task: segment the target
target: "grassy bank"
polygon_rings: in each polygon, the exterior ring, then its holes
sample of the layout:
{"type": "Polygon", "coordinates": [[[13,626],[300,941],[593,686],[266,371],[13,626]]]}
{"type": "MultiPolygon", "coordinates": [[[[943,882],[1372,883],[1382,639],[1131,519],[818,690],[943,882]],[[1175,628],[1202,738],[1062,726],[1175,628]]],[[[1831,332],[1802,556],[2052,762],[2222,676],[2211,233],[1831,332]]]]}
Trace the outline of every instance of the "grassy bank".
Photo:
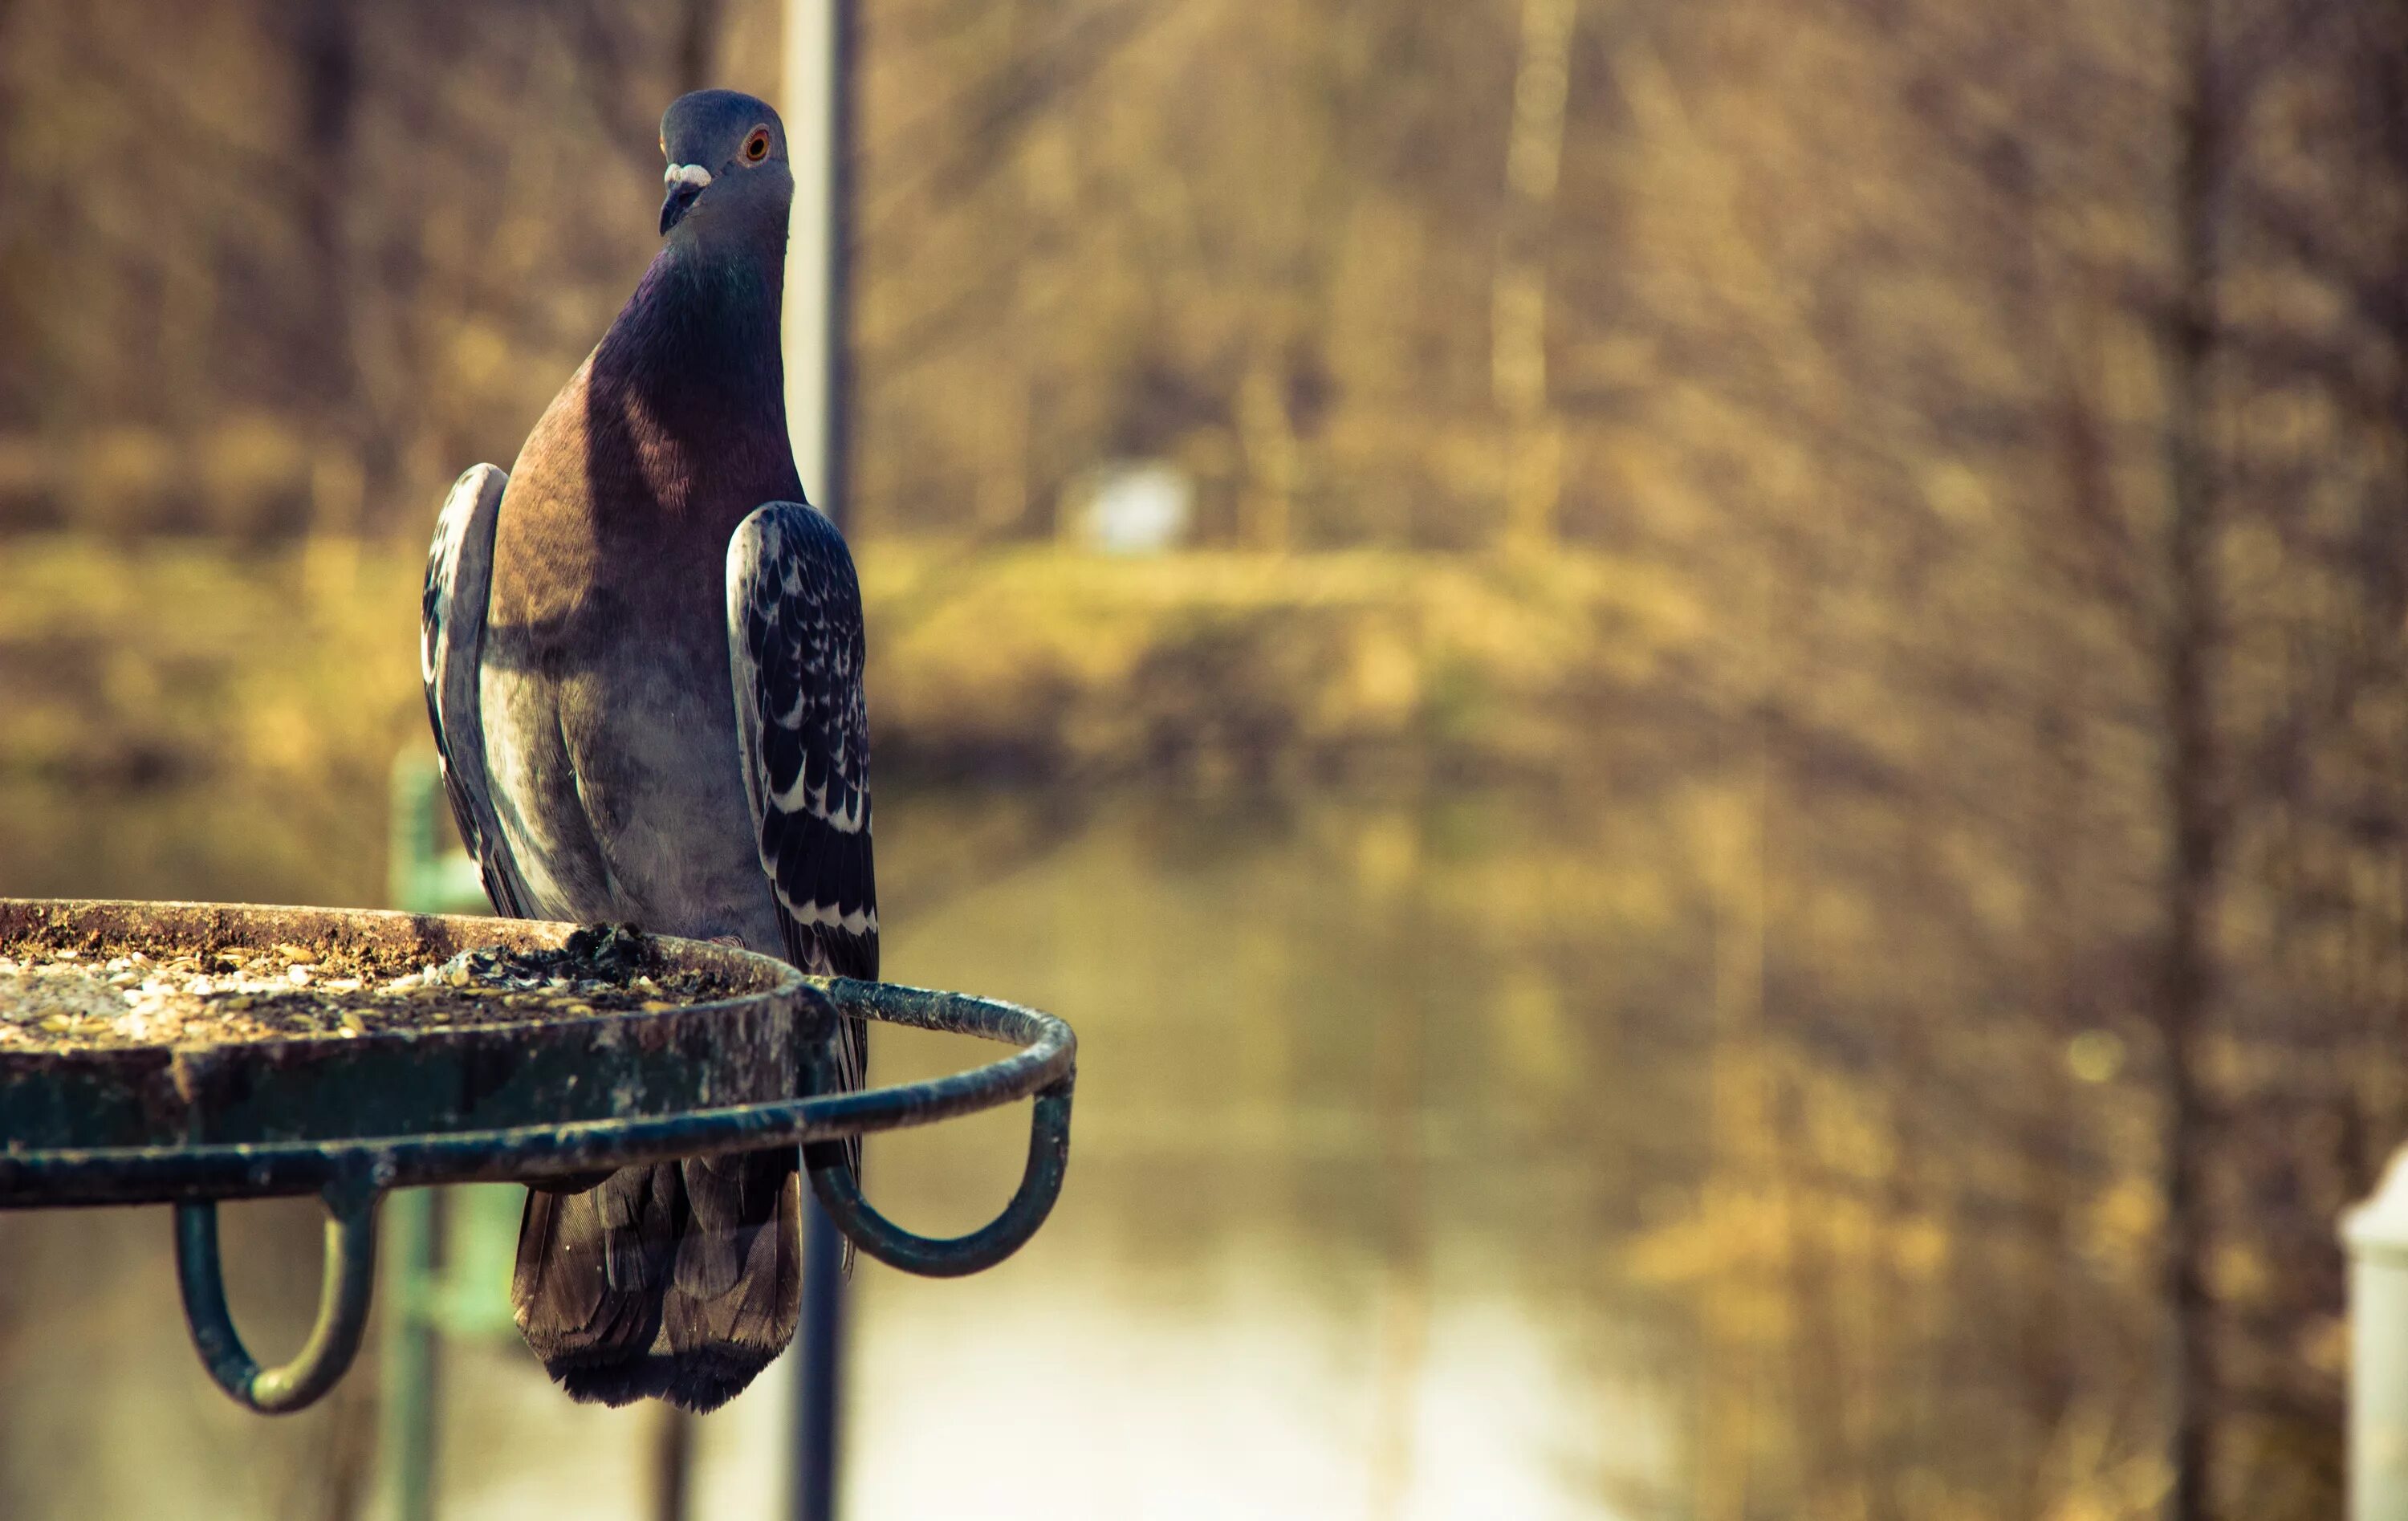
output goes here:
{"type": "MultiPolygon", "coordinates": [[[[861,555],[871,639],[873,715],[882,770],[895,777],[1001,775],[1054,781],[1578,778],[1599,768],[1598,728],[1697,654],[1704,614],[1646,574],[1606,560],[1570,555],[1542,565],[1360,552],[1324,557],[1192,556],[1113,561],[1043,550],[997,554],[882,541],[861,555]]],[[[309,794],[375,796],[395,749],[423,737],[413,646],[421,555],[415,546],[323,546],[258,552],[202,540],[157,540],[119,547],[77,538],[27,538],[1,543],[0,781],[125,789],[203,780],[309,794]]]]}

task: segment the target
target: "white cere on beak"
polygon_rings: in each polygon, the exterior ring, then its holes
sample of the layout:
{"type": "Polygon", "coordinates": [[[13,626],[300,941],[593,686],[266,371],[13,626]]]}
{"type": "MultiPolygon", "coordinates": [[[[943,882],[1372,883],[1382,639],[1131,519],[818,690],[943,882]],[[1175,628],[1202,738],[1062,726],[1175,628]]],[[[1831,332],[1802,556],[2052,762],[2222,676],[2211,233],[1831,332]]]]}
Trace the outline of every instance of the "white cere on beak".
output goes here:
{"type": "Polygon", "coordinates": [[[712,176],[706,168],[698,165],[672,165],[664,171],[664,185],[672,187],[681,184],[692,184],[697,189],[706,187],[712,181],[712,176]]]}

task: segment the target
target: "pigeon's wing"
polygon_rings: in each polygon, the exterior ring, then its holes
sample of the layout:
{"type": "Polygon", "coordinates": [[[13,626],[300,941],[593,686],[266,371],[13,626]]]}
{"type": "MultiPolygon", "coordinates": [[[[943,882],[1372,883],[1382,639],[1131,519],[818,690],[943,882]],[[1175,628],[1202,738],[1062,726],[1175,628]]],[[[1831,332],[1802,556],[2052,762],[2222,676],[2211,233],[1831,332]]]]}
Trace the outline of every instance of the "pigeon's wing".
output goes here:
{"type": "MultiPolygon", "coordinates": [[[[726,581],[731,670],[743,768],[762,868],[771,882],[790,958],[807,971],[872,980],[878,976],[879,948],[868,777],[869,745],[863,683],[865,640],[860,595],[851,557],[835,525],[805,504],[778,501],[747,516],[729,542],[726,581]]],[[[866,1077],[866,1036],[857,1020],[847,1019],[839,1034],[841,1080],[847,1088],[859,1088],[866,1077]]],[[[857,1169],[858,1141],[847,1148],[857,1169]]]]}
{"type": "Polygon", "coordinates": [[[863,684],[865,639],[860,598],[851,556],[836,528],[810,507],[772,502],[747,517],[731,538],[727,565],[728,629],[738,738],[762,868],[771,880],[793,960],[813,972],[874,980],[878,968],[878,929],[872,850],[868,736],[863,684]]]}
{"type": "Polygon", "coordinates": [[[421,665],[428,712],[443,776],[462,840],[479,866],[487,895],[496,911],[507,917],[525,917],[529,897],[518,873],[492,802],[479,696],[480,661],[484,634],[494,541],[508,476],[485,463],[470,468],[458,479],[442,506],[430,552],[423,597],[421,665]]]}

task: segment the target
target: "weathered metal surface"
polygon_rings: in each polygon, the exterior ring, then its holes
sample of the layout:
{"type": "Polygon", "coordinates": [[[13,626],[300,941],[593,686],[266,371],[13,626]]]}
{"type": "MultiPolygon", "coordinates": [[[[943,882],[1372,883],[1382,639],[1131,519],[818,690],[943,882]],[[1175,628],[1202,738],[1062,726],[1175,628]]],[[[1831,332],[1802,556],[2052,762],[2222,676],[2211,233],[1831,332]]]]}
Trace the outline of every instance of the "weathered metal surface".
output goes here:
{"type": "MultiPolygon", "coordinates": [[[[1028,1097],[1068,1076],[1075,1065],[1075,1038],[1061,1021],[1017,1006],[926,990],[832,979],[823,989],[803,983],[803,999],[832,1015],[837,1005],[867,1017],[1025,1043],[1025,1049],[979,1069],[919,1083],[664,1115],[494,1129],[256,1143],[0,1152],[0,1207],[119,1203],[309,1193],[360,1176],[383,1188],[464,1182],[519,1182],[659,1160],[809,1141],[926,1124],[1028,1097]]],[[[824,1026],[797,1024],[804,1040],[824,1026]]]]}
{"type": "Polygon", "coordinates": [[[246,1349],[233,1325],[225,1300],[213,1201],[186,1201],[176,1206],[179,1278],[191,1335],[206,1367],[219,1385],[238,1402],[261,1413],[286,1413],[305,1408],[332,1388],[353,1361],[366,1327],[375,1272],[374,1220],[380,1195],[371,1187],[356,1184],[327,1190],[324,1200],[328,1214],[321,1299],[315,1323],[300,1352],[286,1365],[263,1370],[246,1349]]]}
{"type": "Polygon", "coordinates": [[[1002,1262],[1026,1241],[1048,1216],[1059,1194],[1067,1170],[1072,1079],[1067,1076],[1037,1094],[1028,1151],[1021,1184],[1004,1211],[979,1231],[945,1240],[920,1236],[892,1223],[867,1203],[838,1141],[818,1141],[805,1145],[805,1160],[813,1192],[837,1226],[863,1252],[893,1267],[923,1276],[953,1277],[978,1272],[1002,1262]]]}
{"type": "MultiPolygon", "coordinates": [[[[0,1052],[0,1203],[64,1201],[17,1198],[22,1174],[9,1164],[26,1154],[122,1148],[194,1148],[478,1130],[666,1114],[790,1098],[797,1092],[797,1040],[828,1016],[822,998],[786,964],[723,946],[663,938],[654,942],[671,969],[708,971],[738,991],[727,997],[654,1013],[628,1012],[493,1026],[384,1031],[345,1039],[302,1038],[186,1047],[0,1052]]],[[[139,946],[154,955],[290,944],[319,952],[370,951],[437,963],[475,945],[557,948],[573,926],[476,917],[210,905],[0,900],[0,940],[36,935],[51,943],[139,946]]]]}
{"type": "MultiPolygon", "coordinates": [[[[816,1140],[804,1145],[804,1162],[814,1194],[840,1230],[864,1253],[898,1269],[924,1276],[962,1276],[992,1267],[1016,1251],[1050,1214],[1066,1175],[1074,1069],[1066,1058],[1058,1073],[1037,1091],[1024,1176],[1008,1207],[983,1228],[958,1238],[938,1239],[920,1236],[895,1225],[867,1203],[838,1143],[816,1140]]],[[[1008,1005],[888,984],[830,980],[824,983],[840,1007],[888,1022],[943,1031],[983,1034],[989,1023],[1010,1029],[1027,1047],[1022,1055],[1033,1070],[1047,1069],[1042,1052],[1053,1018],[1008,1005]]],[[[832,1046],[815,1047],[808,1062],[814,1089],[833,1086],[836,1074],[832,1046]]],[[[979,1075],[964,1074],[922,1085],[931,1105],[951,1101],[948,1086],[979,1075]]]]}
{"type": "MultiPolygon", "coordinates": [[[[978,1271],[1009,1256],[1043,1224],[1065,1176],[1077,1040],[1062,1020],[1018,1005],[931,990],[801,975],[783,963],[719,946],[663,939],[658,944],[680,967],[710,967],[743,993],[667,1012],[224,1045],[194,1054],[130,1050],[0,1055],[0,1208],[177,1201],[179,1275],[195,1342],[213,1377],[236,1399],[265,1413],[303,1408],[338,1379],[359,1346],[372,1276],[374,1200],[388,1188],[477,1181],[560,1184],[566,1176],[678,1157],[801,1144],[814,1192],[861,1250],[904,1270],[941,1277],[978,1271]],[[919,1237],[889,1223],[865,1200],[836,1140],[929,1123],[1034,1096],[1029,1157],[1016,1196],[989,1227],[950,1241],[919,1237]],[[216,1244],[215,1199],[316,1191],[329,1205],[325,1279],[317,1327],[294,1363],[263,1371],[243,1347],[226,1313],[216,1244]],[[983,1067],[923,1083],[796,1098],[829,1081],[838,1013],[1008,1042],[1021,1048],[983,1067]]],[[[159,950],[228,947],[408,945],[410,954],[438,960],[473,946],[557,947],[574,926],[370,911],[0,899],[0,938],[34,929],[159,950]]]]}
{"type": "MultiPolygon", "coordinates": [[[[349,1133],[271,1140],[95,1147],[31,1144],[11,1123],[0,1150],[0,1207],[126,1203],[309,1193],[362,1177],[380,1188],[466,1182],[528,1182],[650,1161],[796,1143],[926,1124],[1028,1097],[1068,1076],[1075,1066],[1075,1038],[1063,1022],[1031,1009],[957,994],[840,979],[806,979],[781,963],[720,947],[664,940],[664,946],[752,959],[782,976],[789,1044],[773,1055],[753,1046],[728,1066],[753,1061],[772,1070],[777,1098],[657,1112],[658,1088],[627,1083],[610,1095],[611,1117],[548,1119],[538,1107],[549,1092],[567,1110],[609,1083],[577,1079],[580,1054],[605,1063],[662,1049],[674,1056],[711,1038],[709,1028],[681,1032],[677,1042],[614,1038],[596,1028],[626,1021],[652,1023],[731,1009],[728,1003],[698,1005],[673,1015],[602,1015],[593,1019],[330,1041],[251,1042],[226,1052],[310,1044],[347,1054],[379,1041],[399,1046],[377,1064],[404,1093],[429,1103],[423,1114],[391,1102],[360,1104],[349,1133]],[[1011,1042],[1024,1048],[986,1066],[926,1082],[804,1098],[792,1098],[811,1052],[823,1046],[838,1010],[862,1017],[1011,1042]],[[531,1036],[539,1033],[554,1043],[555,1083],[516,1083],[506,1043],[482,1078],[430,1081],[407,1069],[412,1061],[444,1062],[446,1036],[531,1036]],[[500,1112],[532,1123],[452,1129],[463,1117],[500,1112]]],[[[567,926],[463,918],[439,925],[566,933],[567,926]]],[[[424,916],[361,912],[361,918],[427,922],[424,916]]],[[[100,1058],[149,1055],[139,1051],[88,1053],[100,1058]]],[[[59,1107],[37,1097],[27,1110],[59,1107]]],[[[255,1085],[243,1095],[256,1110],[255,1085]]]]}

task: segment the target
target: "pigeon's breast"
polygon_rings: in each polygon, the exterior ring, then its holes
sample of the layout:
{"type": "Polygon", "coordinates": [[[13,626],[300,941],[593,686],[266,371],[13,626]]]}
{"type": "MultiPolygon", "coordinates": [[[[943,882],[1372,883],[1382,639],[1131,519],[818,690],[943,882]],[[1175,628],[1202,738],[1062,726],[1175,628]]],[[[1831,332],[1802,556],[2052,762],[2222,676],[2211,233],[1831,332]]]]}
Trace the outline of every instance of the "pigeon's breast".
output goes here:
{"type": "Polygon", "coordinates": [[[781,943],[742,782],[724,636],[706,641],[660,627],[621,608],[611,635],[593,627],[582,639],[547,640],[524,624],[491,627],[480,682],[496,811],[539,912],[565,919],[627,918],[658,931],[700,936],[733,935],[773,954],[781,943]]]}
{"type": "Polygon", "coordinates": [[[665,934],[733,935],[773,954],[781,944],[741,779],[724,624],[725,529],[716,524],[718,498],[742,495],[707,469],[684,467],[679,493],[664,493],[655,477],[679,472],[675,444],[638,447],[591,428],[582,370],[527,441],[501,509],[480,685],[496,810],[539,911],[564,919],[630,918],[665,934]]]}

